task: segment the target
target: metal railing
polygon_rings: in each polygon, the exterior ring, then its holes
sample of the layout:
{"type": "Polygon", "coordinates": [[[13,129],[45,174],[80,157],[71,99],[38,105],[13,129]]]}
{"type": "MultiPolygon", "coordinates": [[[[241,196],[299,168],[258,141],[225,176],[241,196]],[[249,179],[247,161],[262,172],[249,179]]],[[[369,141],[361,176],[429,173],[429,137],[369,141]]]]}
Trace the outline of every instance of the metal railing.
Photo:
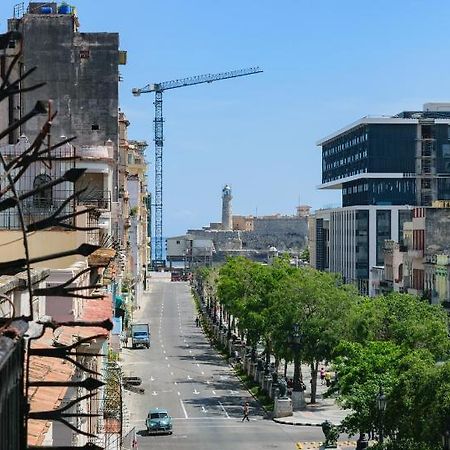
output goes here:
{"type": "MultiPolygon", "coordinates": [[[[72,200],[63,206],[69,196],[73,194],[73,190],[65,190],[53,189],[46,193],[39,193],[21,202],[21,206],[26,225],[48,218],[51,214],[56,212],[59,208],[63,207],[59,215],[68,215],[74,213],[75,200],[72,200]]],[[[20,218],[18,208],[14,207],[0,212],[0,230],[15,230],[21,228],[20,218]]],[[[74,225],[75,221],[73,216],[64,222],[70,225],[74,225]]],[[[19,191],[19,195],[23,192],[19,191]]]]}
{"type": "Polygon", "coordinates": [[[93,206],[101,210],[110,211],[111,209],[111,192],[107,190],[88,190],[88,191],[81,193],[78,198],[78,205],[93,206]]]}

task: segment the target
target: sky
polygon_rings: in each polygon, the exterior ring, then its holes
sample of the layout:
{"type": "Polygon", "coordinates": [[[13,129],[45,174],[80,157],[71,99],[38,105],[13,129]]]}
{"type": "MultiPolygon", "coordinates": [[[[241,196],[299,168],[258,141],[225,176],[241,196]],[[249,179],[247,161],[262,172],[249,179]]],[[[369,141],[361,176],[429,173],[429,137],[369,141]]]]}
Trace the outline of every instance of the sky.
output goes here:
{"type": "MultiPolygon", "coordinates": [[[[418,110],[428,101],[450,101],[450,66],[448,24],[450,20],[450,2],[446,0],[379,0],[375,1],[347,0],[135,0],[128,2],[96,0],[72,0],[78,12],[82,32],[119,32],[120,48],[128,52],[128,64],[120,67],[121,76],[119,105],[131,122],[128,132],[130,139],[146,140],[150,144],[146,154],[150,164],[149,190],[154,192],[153,93],[133,97],[131,88],[189,76],[260,66],[264,73],[172,90],[164,93],[163,236],[183,234],[190,228],[198,228],[221,220],[221,190],[226,183],[233,188],[233,214],[247,215],[294,214],[297,204],[308,204],[314,209],[340,205],[340,191],[316,189],[321,182],[321,153],[315,142],[366,115],[389,115],[405,110],[418,110]]],[[[18,1],[0,0],[0,32],[6,31],[6,23],[18,1]]]]}

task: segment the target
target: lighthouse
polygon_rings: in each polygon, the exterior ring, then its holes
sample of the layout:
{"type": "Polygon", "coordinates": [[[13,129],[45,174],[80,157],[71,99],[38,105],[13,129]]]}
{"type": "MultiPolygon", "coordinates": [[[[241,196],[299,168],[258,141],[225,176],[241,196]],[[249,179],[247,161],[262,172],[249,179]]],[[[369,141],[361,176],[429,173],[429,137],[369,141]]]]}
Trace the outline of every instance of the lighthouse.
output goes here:
{"type": "Polygon", "coordinates": [[[229,185],[225,185],[222,191],[222,230],[231,231],[232,229],[232,208],[231,201],[232,199],[231,188],[229,185]]]}

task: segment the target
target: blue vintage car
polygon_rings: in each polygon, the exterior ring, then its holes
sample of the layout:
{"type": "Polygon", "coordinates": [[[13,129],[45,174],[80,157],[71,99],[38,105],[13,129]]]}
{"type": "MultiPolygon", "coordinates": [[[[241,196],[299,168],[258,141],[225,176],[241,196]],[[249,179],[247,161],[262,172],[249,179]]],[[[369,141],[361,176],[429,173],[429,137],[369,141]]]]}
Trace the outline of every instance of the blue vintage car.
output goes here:
{"type": "Polygon", "coordinates": [[[149,412],[146,420],[146,424],[147,430],[149,434],[156,434],[163,433],[172,434],[172,419],[168,414],[167,410],[159,408],[152,408],[149,412]]]}

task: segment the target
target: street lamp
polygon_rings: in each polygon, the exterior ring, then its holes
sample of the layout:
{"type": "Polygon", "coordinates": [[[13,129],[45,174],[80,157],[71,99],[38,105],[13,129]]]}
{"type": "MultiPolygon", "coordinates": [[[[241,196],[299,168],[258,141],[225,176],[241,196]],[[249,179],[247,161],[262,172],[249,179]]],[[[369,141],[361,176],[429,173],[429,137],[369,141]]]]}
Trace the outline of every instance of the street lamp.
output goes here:
{"type": "Polygon", "coordinates": [[[442,440],[443,450],[450,450],[450,431],[448,430],[447,430],[443,433],[442,438],[442,440]]]}
{"type": "Polygon", "coordinates": [[[379,442],[383,444],[383,416],[387,406],[387,400],[385,395],[384,394],[382,386],[380,386],[379,391],[376,398],[377,409],[378,409],[380,415],[380,419],[379,442]]]}

